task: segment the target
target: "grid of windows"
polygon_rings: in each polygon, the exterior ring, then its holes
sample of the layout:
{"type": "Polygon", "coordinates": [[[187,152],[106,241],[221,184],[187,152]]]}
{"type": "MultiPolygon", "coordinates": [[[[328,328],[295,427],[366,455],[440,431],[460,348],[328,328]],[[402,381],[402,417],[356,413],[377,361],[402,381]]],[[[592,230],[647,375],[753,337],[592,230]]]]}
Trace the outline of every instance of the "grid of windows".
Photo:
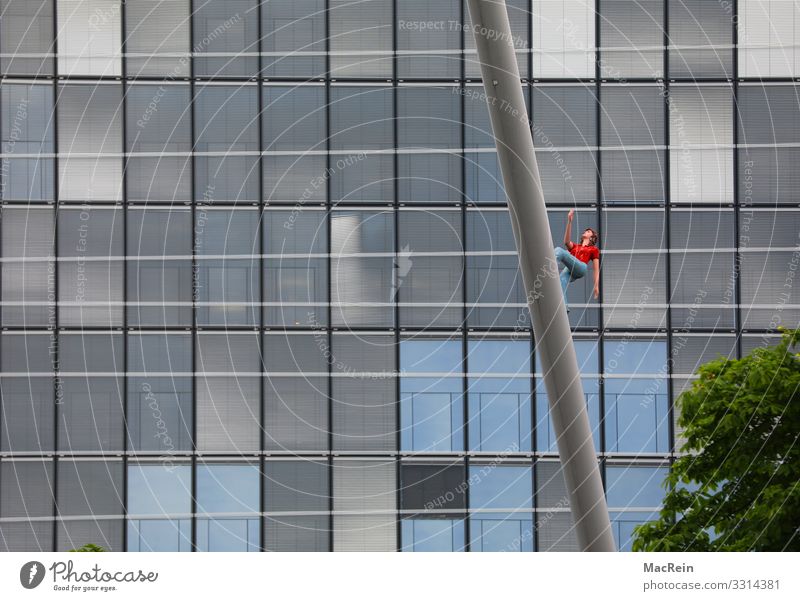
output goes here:
{"type": "MultiPolygon", "coordinates": [[[[526,551],[572,550],[577,545],[522,284],[465,2],[449,0],[0,0],[0,326],[0,550],[66,550],[92,541],[115,551],[371,550],[526,551]]],[[[591,276],[569,286],[568,297],[583,386],[617,541],[629,549],[631,529],[658,511],[663,474],[682,443],[673,404],[699,364],[720,355],[736,357],[775,340],[776,325],[800,323],[800,306],[791,295],[800,216],[797,206],[800,115],[798,100],[800,10],[790,0],[741,0],[735,5],[697,0],[511,0],[507,2],[555,245],[562,243],[567,210],[577,208],[573,238],[588,226],[599,232],[602,257],[601,298],[594,300],[591,276]]]]}

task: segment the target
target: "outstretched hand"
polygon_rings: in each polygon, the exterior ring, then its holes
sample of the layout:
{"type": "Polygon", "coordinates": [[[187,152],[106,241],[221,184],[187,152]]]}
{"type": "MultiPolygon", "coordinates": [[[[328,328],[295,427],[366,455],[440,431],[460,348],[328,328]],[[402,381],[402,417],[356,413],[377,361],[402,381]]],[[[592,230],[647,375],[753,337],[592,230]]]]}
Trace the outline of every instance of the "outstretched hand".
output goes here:
{"type": "Polygon", "coordinates": [[[593,290],[595,300],[596,299],[599,297],[599,287],[597,286],[595,286],[593,290]]]}
{"type": "Polygon", "coordinates": [[[574,209],[570,209],[570,210],[567,217],[569,221],[572,221],[574,216],[574,209]]]}

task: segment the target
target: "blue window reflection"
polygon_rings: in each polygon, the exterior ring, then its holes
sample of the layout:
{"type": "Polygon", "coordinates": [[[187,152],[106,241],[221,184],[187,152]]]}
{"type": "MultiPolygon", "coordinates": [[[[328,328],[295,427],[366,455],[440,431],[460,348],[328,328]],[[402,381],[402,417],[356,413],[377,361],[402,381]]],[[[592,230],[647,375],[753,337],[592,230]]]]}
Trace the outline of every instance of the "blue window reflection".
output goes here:
{"type": "Polygon", "coordinates": [[[605,422],[607,450],[611,452],[669,452],[669,422],[667,378],[657,379],[607,379],[605,383],[605,394],[606,416],[605,422]]]}
{"type": "Polygon", "coordinates": [[[210,464],[197,466],[197,545],[199,551],[259,551],[260,544],[259,525],[259,468],[255,465],[210,464]],[[215,514],[226,514],[208,519],[204,517],[215,514]]]}
{"type": "Polygon", "coordinates": [[[458,340],[429,340],[402,340],[400,346],[401,386],[401,448],[408,451],[463,451],[463,404],[462,343],[458,340]],[[410,373],[415,375],[406,376],[401,373],[410,373]],[[429,372],[432,377],[424,377],[429,372]]]}
{"type": "Polygon", "coordinates": [[[616,544],[619,551],[632,551],[633,538],[633,529],[636,525],[651,521],[658,518],[658,511],[651,512],[609,512],[616,544]]]}
{"type": "Polygon", "coordinates": [[[493,464],[484,465],[470,465],[469,472],[469,497],[470,509],[474,510],[487,509],[532,509],[533,501],[532,467],[528,466],[501,466],[493,464]]]}
{"type": "Polygon", "coordinates": [[[608,507],[618,509],[653,508],[660,507],[666,492],[662,485],[668,471],[668,467],[626,466],[606,466],[606,490],[608,507]]]}
{"type": "Polygon", "coordinates": [[[528,341],[492,340],[471,340],[468,345],[469,386],[468,391],[469,425],[469,446],[471,451],[505,451],[522,452],[531,450],[532,429],[530,363],[530,347],[528,341]]]}
{"type": "Polygon", "coordinates": [[[401,525],[402,545],[401,550],[407,552],[411,551],[420,552],[464,551],[465,531],[465,523],[463,519],[422,519],[408,518],[402,520],[401,525]]]}
{"type": "Polygon", "coordinates": [[[129,517],[127,551],[191,551],[191,467],[187,465],[154,465],[129,465],[128,470],[128,494],[127,505],[129,517]]]}
{"type": "Polygon", "coordinates": [[[606,450],[610,452],[621,452],[634,453],[647,452],[660,453],[669,451],[669,405],[667,371],[667,349],[665,340],[623,340],[604,340],[605,386],[604,398],[606,410],[605,420],[606,450]]]}
{"type": "MultiPolygon", "coordinates": [[[[600,398],[599,394],[600,382],[597,376],[588,378],[588,374],[597,374],[599,365],[598,340],[573,340],[579,371],[583,375],[587,376],[581,378],[581,383],[586,400],[587,410],[595,448],[596,452],[600,450],[600,398]]],[[[558,452],[554,427],[550,415],[549,398],[543,377],[543,372],[538,353],[536,353],[536,404],[537,418],[536,431],[537,437],[536,446],[538,452],[558,452]]]]}
{"type": "Polygon", "coordinates": [[[470,522],[470,550],[477,552],[510,552],[514,551],[533,552],[534,531],[532,514],[508,513],[479,513],[471,515],[470,522]]]}
{"type": "Polygon", "coordinates": [[[605,339],[604,344],[604,374],[654,374],[666,372],[666,339],[641,340],[621,339],[605,339]]]}
{"type": "Polygon", "coordinates": [[[533,551],[533,513],[533,494],[532,468],[528,466],[488,465],[471,465],[469,470],[470,534],[470,551],[533,551]],[[486,511],[486,510],[518,510],[511,512],[486,511]]]}

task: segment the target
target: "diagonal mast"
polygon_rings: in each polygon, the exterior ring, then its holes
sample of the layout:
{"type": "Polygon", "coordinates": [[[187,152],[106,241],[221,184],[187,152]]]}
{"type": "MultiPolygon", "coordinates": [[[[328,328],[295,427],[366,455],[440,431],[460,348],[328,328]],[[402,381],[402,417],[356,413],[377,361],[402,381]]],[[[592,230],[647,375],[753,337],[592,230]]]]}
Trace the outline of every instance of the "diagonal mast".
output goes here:
{"type": "Polygon", "coordinates": [[[505,0],[468,0],[485,92],[510,212],[526,295],[550,405],[550,409],[580,549],[584,551],[616,551],[600,473],[597,461],[570,327],[564,303],[534,148],[521,87],[521,82],[505,0]]]}

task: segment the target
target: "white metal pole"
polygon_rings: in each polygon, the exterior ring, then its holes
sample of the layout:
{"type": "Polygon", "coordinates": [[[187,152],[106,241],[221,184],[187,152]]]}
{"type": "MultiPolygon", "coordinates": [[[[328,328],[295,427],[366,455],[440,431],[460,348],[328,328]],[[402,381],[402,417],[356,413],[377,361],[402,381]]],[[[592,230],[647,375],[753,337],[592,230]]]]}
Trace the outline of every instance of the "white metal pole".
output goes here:
{"type": "Polygon", "coordinates": [[[504,0],[468,0],[469,8],[502,176],[509,203],[512,225],[538,353],[540,359],[561,461],[580,548],[585,551],[616,551],[607,506],[596,456],[570,327],[564,303],[538,168],[522,90],[514,43],[504,0]]]}

